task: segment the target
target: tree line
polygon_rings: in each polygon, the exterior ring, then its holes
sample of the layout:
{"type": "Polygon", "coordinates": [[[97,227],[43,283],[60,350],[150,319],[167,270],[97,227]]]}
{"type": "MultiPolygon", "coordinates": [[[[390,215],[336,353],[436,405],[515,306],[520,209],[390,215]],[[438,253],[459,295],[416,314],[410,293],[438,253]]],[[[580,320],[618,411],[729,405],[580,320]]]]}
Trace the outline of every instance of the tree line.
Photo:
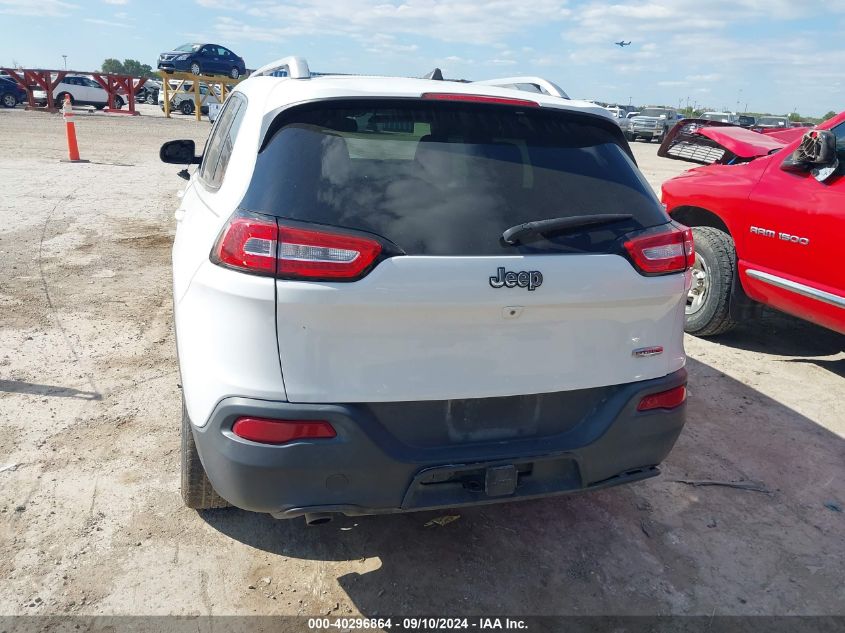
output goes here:
{"type": "Polygon", "coordinates": [[[143,64],[137,60],[131,59],[126,59],[122,62],[117,59],[111,58],[106,58],[102,64],[101,68],[102,72],[107,73],[128,75],[136,77],[151,78],[157,77],[152,68],[149,64],[143,64]]]}

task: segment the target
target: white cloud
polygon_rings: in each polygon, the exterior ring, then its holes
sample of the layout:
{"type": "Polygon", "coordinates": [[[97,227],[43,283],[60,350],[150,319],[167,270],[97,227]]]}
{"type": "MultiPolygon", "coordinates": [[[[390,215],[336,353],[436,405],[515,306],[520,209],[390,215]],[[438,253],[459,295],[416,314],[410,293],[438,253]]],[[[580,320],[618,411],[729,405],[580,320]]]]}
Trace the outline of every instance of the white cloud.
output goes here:
{"type": "Polygon", "coordinates": [[[120,28],[129,28],[128,24],[103,19],[95,18],[85,18],[84,21],[92,24],[120,28]]]}
{"type": "Polygon", "coordinates": [[[106,4],[115,5],[124,5],[128,4],[129,0],[103,0],[106,4]]]}
{"type": "Polygon", "coordinates": [[[219,10],[242,11],[246,8],[246,5],[233,0],[196,0],[196,3],[201,6],[207,8],[219,10]]]}
{"type": "Polygon", "coordinates": [[[4,14],[39,17],[62,17],[68,15],[71,10],[79,9],[78,5],[73,4],[59,0],[44,0],[40,1],[28,0],[0,0],[0,14],[4,14]]]}
{"type": "Polygon", "coordinates": [[[254,36],[269,41],[281,36],[322,35],[363,35],[378,32],[394,35],[419,36],[450,42],[496,45],[502,37],[523,32],[528,28],[565,19],[570,13],[564,0],[538,0],[528,3],[523,0],[491,0],[487,2],[460,2],[453,0],[405,0],[400,4],[374,3],[369,0],[302,0],[294,4],[271,1],[247,4],[217,0],[196,0],[197,4],[208,9],[231,10],[237,4],[239,15],[237,20],[218,18],[217,28],[222,31],[233,28],[238,37],[254,36]]]}

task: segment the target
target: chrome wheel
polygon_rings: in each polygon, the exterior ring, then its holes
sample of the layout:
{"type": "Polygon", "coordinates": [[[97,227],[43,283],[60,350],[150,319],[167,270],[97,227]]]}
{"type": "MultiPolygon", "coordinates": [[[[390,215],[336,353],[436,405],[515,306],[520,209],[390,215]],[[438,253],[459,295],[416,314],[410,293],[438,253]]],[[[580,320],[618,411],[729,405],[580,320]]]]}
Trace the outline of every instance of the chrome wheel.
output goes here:
{"type": "Polygon", "coordinates": [[[710,274],[707,264],[700,254],[696,253],[695,263],[691,271],[691,287],[688,293],[685,311],[687,315],[695,314],[703,307],[708,296],[710,288],[710,274]]]}
{"type": "Polygon", "coordinates": [[[192,63],[190,68],[193,75],[200,75],[201,71],[200,67],[198,63],[194,62],[195,63],[192,63]]]}

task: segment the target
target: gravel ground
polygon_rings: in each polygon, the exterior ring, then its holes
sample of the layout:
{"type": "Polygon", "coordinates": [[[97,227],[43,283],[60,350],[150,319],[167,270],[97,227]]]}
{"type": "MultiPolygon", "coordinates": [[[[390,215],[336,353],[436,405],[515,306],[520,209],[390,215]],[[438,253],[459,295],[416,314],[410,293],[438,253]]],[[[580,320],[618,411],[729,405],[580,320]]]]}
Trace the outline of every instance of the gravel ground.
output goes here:
{"type": "MultiPolygon", "coordinates": [[[[0,411],[0,614],[579,614],[844,614],[845,434],[845,343],[843,337],[775,313],[716,340],[687,339],[690,376],[689,422],[661,477],[634,485],[547,500],[459,510],[460,519],[444,526],[425,527],[435,513],[341,519],[317,529],[234,510],[198,513],[182,507],[178,489],[180,395],[171,319],[169,253],[180,181],[177,167],[159,163],[156,152],[164,140],[183,137],[203,141],[210,127],[186,117],[79,115],[77,123],[80,151],[89,164],[66,164],[61,118],[18,110],[0,112],[0,411]],[[682,484],[678,480],[752,481],[767,492],[682,484]]],[[[652,185],[685,169],[685,164],[657,158],[655,144],[635,143],[634,150],[652,185]]]]}

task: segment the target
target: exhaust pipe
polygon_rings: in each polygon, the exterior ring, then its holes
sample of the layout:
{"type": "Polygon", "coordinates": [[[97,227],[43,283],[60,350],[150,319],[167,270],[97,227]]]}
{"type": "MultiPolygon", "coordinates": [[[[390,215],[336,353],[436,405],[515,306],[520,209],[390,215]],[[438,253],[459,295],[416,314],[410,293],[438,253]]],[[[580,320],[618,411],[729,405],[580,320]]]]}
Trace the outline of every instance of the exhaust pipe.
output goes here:
{"type": "Polygon", "coordinates": [[[305,521],[307,526],[314,526],[328,523],[333,520],[334,516],[330,513],[315,512],[317,513],[307,513],[304,515],[305,521]]]}

